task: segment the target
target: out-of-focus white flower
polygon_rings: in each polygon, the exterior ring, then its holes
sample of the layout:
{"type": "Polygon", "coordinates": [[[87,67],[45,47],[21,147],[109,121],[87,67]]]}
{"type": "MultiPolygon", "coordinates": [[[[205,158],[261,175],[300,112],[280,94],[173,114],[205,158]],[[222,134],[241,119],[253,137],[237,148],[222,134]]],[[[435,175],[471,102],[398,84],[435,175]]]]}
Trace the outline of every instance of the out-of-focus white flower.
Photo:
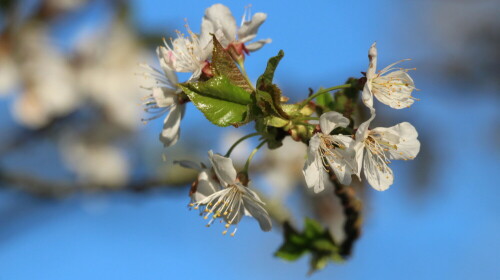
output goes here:
{"type": "Polygon", "coordinates": [[[158,47],[158,53],[162,56],[159,56],[161,61],[167,65],[171,69],[177,72],[182,72],[193,73],[189,80],[192,81],[196,81],[200,76],[204,67],[208,65],[207,61],[211,55],[212,48],[212,44],[211,40],[204,39],[203,43],[198,36],[190,30],[189,26],[186,23],[186,27],[190,37],[187,37],[179,31],[176,31],[178,36],[175,40],[170,39],[172,46],[169,46],[166,40],[164,40],[164,46],[158,47]]]}
{"type": "MultiPolygon", "coordinates": [[[[227,158],[209,151],[209,158],[214,170],[208,169],[200,165],[184,162],[179,162],[184,166],[200,170],[197,188],[191,194],[192,201],[190,206],[200,210],[205,213],[204,219],[210,219],[207,226],[210,226],[216,219],[221,218],[226,222],[225,229],[222,234],[227,234],[228,228],[232,225],[237,225],[240,221],[244,214],[254,218],[259,222],[260,228],[264,231],[269,231],[273,227],[268,213],[264,208],[264,204],[256,193],[249,188],[251,187],[245,187],[237,178],[237,173],[230,158],[227,158]]],[[[237,226],[231,234],[232,237],[237,232],[237,226]]]]}
{"type": "Polygon", "coordinates": [[[366,73],[367,80],[363,90],[362,98],[365,105],[372,109],[373,109],[373,95],[381,102],[393,108],[398,109],[409,107],[414,103],[415,99],[411,94],[415,87],[414,82],[407,72],[415,69],[394,68],[395,65],[401,62],[409,60],[407,59],[396,62],[376,73],[377,61],[377,52],[376,43],[373,43],[369,50],[369,67],[366,73]]]}
{"type": "Polygon", "coordinates": [[[271,42],[271,39],[265,39],[246,44],[251,41],[256,37],[259,27],[263,24],[267,17],[266,13],[255,13],[252,18],[249,11],[245,10],[239,29],[229,8],[221,4],[215,4],[205,10],[205,14],[202,20],[202,30],[201,35],[202,41],[208,41],[207,36],[211,33],[215,34],[223,46],[226,47],[233,45],[241,55],[243,51],[250,52],[255,51],[261,48],[266,44],[271,42]]]}
{"type": "Polygon", "coordinates": [[[80,7],[88,1],[86,0],[45,0],[46,4],[51,8],[63,11],[70,11],[76,9],[80,7]]]}
{"type": "Polygon", "coordinates": [[[8,94],[12,92],[15,87],[19,85],[19,75],[17,66],[15,62],[9,56],[9,54],[2,54],[0,48],[0,96],[8,94]]]}
{"type": "Polygon", "coordinates": [[[168,112],[167,116],[164,120],[163,130],[160,134],[160,140],[164,145],[166,147],[174,145],[178,141],[180,133],[180,123],[183,117],[185,110],[185,104],[180,101],[179,95],[182,91],[177,86],[178,81],[175,72],[169,68],[169,67],[161,57],[160,49],[157,49],[157,53],[159,58],[162,71],[147,65],[141,65],[150,71],[144,75],[153,77],[157,83],[153,86],[144,88],[151,90],[151,94],[149,94],[144,102],[144,109],[146,112],[154,114],[149,120],[157,118],[168,112]]]}
{"type": "Polygon", "coordinates": [[[63,54],[51,45],[47,31],[41,27],[29,26],[19,32],[19,45],[16,50],[20,58],[20,74],[22,77],[24,86],[22,94],[18,97],[14,104],[13,111],[15,118],[23,124],[30,127],[37,128],[45,125],[54,118],[67,114],[76,108],[80,103],[81,99],[75,87],[75,79],[74,74],[68,62],[63,54]]]}
{"type": "Polygon", "coordinates": [[[135,77],[134,72],[137,68],[137,62],[147,57],[146,52],[140,48],[134,35],[124,23],[118,21],[113,23],[109,29],[93,36],[84,36],[80,39],[81,43],[78,46],[79,57],[78,80],[79,86],[87,96],[101,108],[104,110],[106,116],[112,123],[129,130],[134,130],[140,124],[140,120],[141,109],[137,102],[138,88],[141,82],[135,77]]]}
{"type": "Polygon", "coordinates": [[[349,124],[349,120],[337,112],[332,111],[323,114],[320,118],[320,127],[322,132],[316,134],[310,139],[308,151],[308,158],[304,166],[303,171],[306,181],[308,187],[314,189],[315,193],[323,191],[325,187],[324,183],[327,170],[327,166],[331,167],[341,184],[350,184],[351,180],[351,175],[357,173],[355,161],[355,153],[353,149],[354,140],[351,137],[343,135],[329,135],[336,127],[345,127],[349,124]]]}
{"type": "Polygon", "coordinates": [[[305,162],[305,155],[307,151],[307,147],[304,143],[295,141],[290,137],[286,137],[283,141],[283,145],[278,149],[266,150],[264,162],[266,167],[263,174],[265,179],[272,187],[271,192],[271,196],[281,201],[296,187],[298,182],[302,182],[302,174],[301,172],[305,162]]]}
{"type": "Polygon", "coordinates": [[[356,133],[356,143],[355,145],[358,174],[359,177],[362,168],[369,184],[375,189],[379,191],[383,191],[389,188],[393,183],[394,178],[393,173],[388,164],[393,160],[403,159],[404,160],[414,159],[420,151],[420,143],[417,138],[418,134],[414,127],[409,122],[404,122],[388,128],[381,127],[370,130],[368,129],[370,122],[374,119],[374,114],[370,119],[360,125],[356,133]]]}
{"type": "Polygon", "coordinates": [[[80,137],[70,137],[63,142],[62,145],[63,158],[70,169],[76,172],[81,181],[100,187],[121,187],[125,185],[128,179],[129,165],[122,151],[116,147],[106,143],[94,143],[81,141],[80,137]]]}

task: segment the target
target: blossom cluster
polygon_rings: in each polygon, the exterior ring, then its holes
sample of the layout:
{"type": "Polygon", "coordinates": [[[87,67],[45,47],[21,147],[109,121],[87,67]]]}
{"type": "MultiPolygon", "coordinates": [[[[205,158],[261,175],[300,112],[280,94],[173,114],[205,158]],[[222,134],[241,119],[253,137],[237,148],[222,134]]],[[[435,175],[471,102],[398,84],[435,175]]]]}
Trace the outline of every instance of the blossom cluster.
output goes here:
{"type": "MultiPolygon", "coordinates": [[[[212,77],[213,75],[210,65],[213,50],[212,33],[226,50],[236,59],[242,61],[249,52],[258,50],[272,40],[266,39],[248,43],[254,39],[260,26],[265,20],[267,15],[263,13],[256,13],[252,17],[245,11],[239,28],[230,10],[222,4],[216,4],[206,9],[202,22],[200,35],[196,34],[186,25],[189,37],[177,30],[178,38],[170,39],[171,47],[165,39],[164,46],[158,47],[156,51],[162,70],[157,69],[147,65],[142,65],[150,72],[144,73],[156,80],[156,84],[148,88],[151,92],[144,103],[145,111],[154,113],[153,119],[166,113],[163,129],[160,135],[160,141],[167,147],[173,145],[178,141],[180,133],[180,122],[184,115],[186,98],[179,86],[176,72],[187,72],[192,74],[187,82],[194,82],[212,77]]],[[[205,219],[211,218],[206,226],[210,226],[218,218],[225,220],[227,228],[238,223],[244,215],[251,216],[258,220],[262,230],[267,231],[271,230],[271,220],[259,196],[247,185],[243,185],[238,178],[231,159],[222,156],[209,151],[209,158],[214,168],[207,168],[194,162],[180,161],[180,165],[200,171],[195,187],[191,191],[192,201],[189,205],[195,209],[201,208],[206,212],[205,219]]],[[[234,236],[237,228],[230,234],[234,236]]],[[[227,234],[227,229],[222,232],[227,234]]]]}
{"type": "Polygon", "coordinates": [[[352,83],[319,91],[298,103],[290,104],[277,85],[272,83],[274,72],[279,62],[284,55],[282,51],[270,59],[265,72],[258,79],[256,85],[252,85],[244,69],[245,55],[270,43],[270,39],[251,41],[255,39],[259,28],[268,16],[262,12],[252,16],[246,11],[238,27],[230,10],[222,4],[215,4],[207,9],[203,18],[200,33],[195,33],[186,25],[188,36],[178,31],[175,39],[166,40],[156,51],[161,69],[143,65],[148,71],[146,75],[155,79],[156,84],[148,88],[150,93],[144,102],[145,111],[153,114],[150,120],[166,114],[160,140],[166,147],[174,145],[179,139],[181,122],[187,102],[192,102],[210,122],[219,126],[240,126],[254,121],[256,132],[239,139],[224,156],[209,151],[210,166],[201,163],[178,161],[181,166],[197,170],[199,174],[190,191],[190,207],[199,210],[209,227],[218,219],[225,222],[224,234],[234,225],[231,235],[235,234],[237,225],[244,215],[255,218],[263,231],[269,231],[272,227],[270,215],[264,201],[254,188],[248,174],[249,166],[254,154],[265,144],[271,149],[278,149],[287,137],[308,145],[307,158],[303,170],[306,185],[317,193],[324,191],[327,181],[336,181],[343,185],[351,184],[353,174],[361,180],[362,171],[368,183],[375,189],[381,191],[388,189],[393,184],[394,176],[389,164],[392,160],[416,158],[420,148],[416,130],[410,123],[404,122],[388,128],[381,127],[371,128],[370,124],[376,116],[374,98],[394,109],[403,109],[411,106],[416,99],[411,95],[415,88],[413,80],[408,74],[409,69],[395,67],[401,60],[377,72],[377,51],[375,43],[369,49],[369,67],[364,76],[352,83]],[[351,113],[320,103],[318,99],[334,89],[351,88],[356,91],[361,91],[362,102],[370,110],[370,117],[355,128],[351,113]],[[234,147],[244,140],[257,135],[262,141],[250,154],[243,170],[238,172],[229,157],[234,147]],[[186,82],[179,83],[176,73],[191,73],[186,82]]]}
{"type": "Polygon", "coordinates": [[[418,134],[415,128],[407,121],[388,128],[380,127],[368,129],[377,114],[373,104],[373,96],[381,102],[395,109],[410,107],[415,99],[411,94],[414,89],[414,82],[408,74],[408,69],[393,68],[398,62],[390,65],[377,73],[376,69],[377,61],[377,50],[375,42],[369,49],[369,65],[366,75],[366,82],[363,89],[362,96],[363,103],[369,108],[371,116],[357,128],[355,135],[329,135],[337,127],[345,127],[349,124],[349,120],[337,112],[329,112],[321,115],[320,120],[321,131],[314,135],[309,143],[308,158],[303,171],[308,186],[319,192],[324,189],[324,181],[325,171],[332,169],[340,182],[347,185],[351,183],[351,175],[356,175],[361,180],[360,174],[362,170],[369,184],[376,190],[383,191],[389,188],[393,184],[394,178],[393,172],[388,165],[393,160],[410,160],[416,157],[420,149],[420,143],[417,138],[418,134]]]}

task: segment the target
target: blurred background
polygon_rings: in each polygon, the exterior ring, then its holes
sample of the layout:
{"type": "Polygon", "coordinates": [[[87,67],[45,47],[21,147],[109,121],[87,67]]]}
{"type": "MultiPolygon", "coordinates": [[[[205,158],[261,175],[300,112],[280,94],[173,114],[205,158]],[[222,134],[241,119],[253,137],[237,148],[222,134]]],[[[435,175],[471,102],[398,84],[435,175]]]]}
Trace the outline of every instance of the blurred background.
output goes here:
{"type": "MultiPolygon", "coordinates": [[[[204,10],[215,2],[204,1],[2,0],[0,4],[0,279],[219,279],[306,279],[308,257],[291,264],[272,256],[283,240],[279,225],[270,233],[262,233],[252,219],[244,219],[235,238],[221,235],[218,228],[205,228],[203,220],[187,209],[189,186],[196,174],[171,163],[178,158],[205,161],[208,149],[223,153],[237,139],[251,131],[251,127],[221,129],[212,125],[189,103],[178,144],[165,150],[157,138],[163,124],[161,118],[144,124],[141,98],[147,93],[139,87],[144,81],[139,62],[158,66],[153,50],[177,30],[184,31],[185,18],[193,31],[198,32],[204,10]]],[[[319,279],[500,279],[500,237],[500,188],[495,176],[500,170],[500,54],[500,5],[498,1],[477,0],[365,1],[255,1],[223,1],[238,20],[247,5],[252,4],[252,12],[265,12],[269,17],[259,31],[259,39],[272,38],[273,42],[246,58],[247,73],[255,80],[264,69],[268,58],[283,48],[285,56],[276,74],[278,84],[293,102],[305,98],[309,89],[342,84],[349,77],[359,77],[367,67],[367,51],[372,42],[377,41],[380,68],[403,58],[413,58],[403,66],[418,68],[411,74],[420,90],[414,95],[421,100],[407,110],[393,110],[378,103],[376,126],[389,126],[408,120],[418,129],[422,148],[415,161],[391,163],[395,176],[395,184],[383,194],[365,186],[360,193],[364,200],[364,222],[362,236],[355,246],[353,256],[346,263],[332,264],[310,278],[319,279]]],[[[258,152],[254,181],[271,200],[283,200],[299,223],[304,216],[316,216],[335,233],[342,218],[333,196],[311,198],[305,191],[301,179],[304,145],[290,141],[280,150],[258,152]]],[[[247,141],[234,152],[234,160],[240,165],[257,142],[247,141]]]]}

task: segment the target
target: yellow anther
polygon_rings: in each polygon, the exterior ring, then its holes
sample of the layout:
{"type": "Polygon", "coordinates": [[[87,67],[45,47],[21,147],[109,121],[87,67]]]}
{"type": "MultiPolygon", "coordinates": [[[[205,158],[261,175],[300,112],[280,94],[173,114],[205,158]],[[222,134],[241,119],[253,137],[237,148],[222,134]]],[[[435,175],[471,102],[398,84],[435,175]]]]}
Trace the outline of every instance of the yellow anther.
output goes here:
{"type": "Polygon", "coordinates": [[[221,233],[224,235],[228,234],[227,233],[227,230],[225,230],[221,233]]]}

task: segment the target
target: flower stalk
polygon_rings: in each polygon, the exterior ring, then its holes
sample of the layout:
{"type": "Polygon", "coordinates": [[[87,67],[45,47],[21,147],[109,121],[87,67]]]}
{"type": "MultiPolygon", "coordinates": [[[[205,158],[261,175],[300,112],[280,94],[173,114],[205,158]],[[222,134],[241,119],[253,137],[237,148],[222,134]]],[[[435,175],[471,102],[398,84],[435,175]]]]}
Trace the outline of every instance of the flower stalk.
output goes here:
{"type": "Polygon", "coordinates": [[[306,105],[311,101],[317,97],[321,95],[329,92],[335,90],[339,89],[348,88],[352,86],[352,84],[343,84],[345,85],[341,85],[328,88],[320,90],[307,98],[301,103],[300,108],[304,107],[306,105]]]}
{"type": "Polygon", "coordinates": [[[238,145],[245,140],[255,136],[260,135],[260,133],[256,132],[244,136],[237,140],[230,148],[225,155],[225,157],[229,157],[230,156],[232,152],[237,146],[238,145]]]}

